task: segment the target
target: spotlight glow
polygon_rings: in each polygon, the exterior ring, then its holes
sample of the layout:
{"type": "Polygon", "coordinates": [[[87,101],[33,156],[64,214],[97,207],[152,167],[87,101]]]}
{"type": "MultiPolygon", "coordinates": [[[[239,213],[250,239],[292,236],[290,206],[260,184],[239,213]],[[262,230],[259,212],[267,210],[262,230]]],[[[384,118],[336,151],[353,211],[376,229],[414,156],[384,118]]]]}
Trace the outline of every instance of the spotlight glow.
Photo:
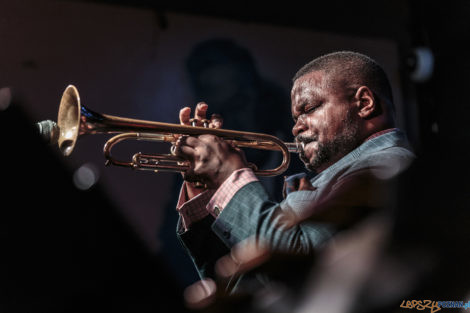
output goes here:
{"type": "Polygon", "coordinates": [[[73,180],[75,187],[81,190],[87,190],[94,186],[98,180],[99,178],[99,172],[96,166],[90,163],[88,163],[83,165],[76,170],[73,175],[73,180]]]}

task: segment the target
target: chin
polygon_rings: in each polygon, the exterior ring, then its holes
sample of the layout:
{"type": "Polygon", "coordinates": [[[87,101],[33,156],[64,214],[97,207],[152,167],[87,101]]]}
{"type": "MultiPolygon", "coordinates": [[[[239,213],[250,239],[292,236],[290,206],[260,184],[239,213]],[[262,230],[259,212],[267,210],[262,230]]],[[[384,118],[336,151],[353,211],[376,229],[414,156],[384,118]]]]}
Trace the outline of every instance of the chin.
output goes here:
{"type": "Polygon", "coordinates": [[[310,171],[316,171],[317,167],[316,164],[317,162],[315,157],[313,157],[309,159],[307,159],[304,155],[300,155],[300,158],[302,162],[303,162],[306,169],[310,171]]]}

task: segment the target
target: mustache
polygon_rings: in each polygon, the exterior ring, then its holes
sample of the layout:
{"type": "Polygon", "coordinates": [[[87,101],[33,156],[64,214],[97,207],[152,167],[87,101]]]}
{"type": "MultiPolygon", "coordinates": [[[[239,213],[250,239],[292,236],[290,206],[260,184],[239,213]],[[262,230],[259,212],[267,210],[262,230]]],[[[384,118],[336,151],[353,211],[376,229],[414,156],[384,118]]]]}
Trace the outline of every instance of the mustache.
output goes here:
{"type": "Polygon", "coordinates": [[[297,136],[293,139],[297,142],[310,142],[315,141],[317,140],[317,136],[311,135],[303,135],[301,134],[297,136]]]}
{"type": "Polygon", "coordinates": [[[302,134],[295,137],[294,140],[298,148],[300,149],[301,153],[303,153],[305,145],[309,143],[317,140],[317,136],[313,136],[303,135],[302,134]]]}
{"type": "Polygon", "coordinates": [[[306,156],[305,151],[305,146],[309,143],[315,141],[317,141],[318,137],[314,135],[312,135],[300,134],[294,138],[294,142],[296,143],[297,148],[299,152],[298,156],[303,163],[306,164],[307,168],[310,161],[306,156]]]}

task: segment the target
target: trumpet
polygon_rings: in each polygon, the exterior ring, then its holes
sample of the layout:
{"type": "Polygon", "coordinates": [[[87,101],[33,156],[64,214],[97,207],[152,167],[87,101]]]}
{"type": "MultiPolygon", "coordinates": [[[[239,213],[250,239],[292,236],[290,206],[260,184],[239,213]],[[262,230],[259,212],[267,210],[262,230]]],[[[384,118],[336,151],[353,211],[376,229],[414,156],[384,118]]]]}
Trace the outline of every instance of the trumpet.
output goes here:
{"type": "Polygon", "coordinates": [[[79,137],[86,134],[116,134],[105,143],[103,150],[107,165],[112,165],[141,170],[180,172],[185,172],[190,166],[190,162],[171,154],[147,154],[137,153],[133,155],[130,161],[118,160],[111,155],[111,150],[116,144],[125,140],[140,140],[156,142],[163,142],[174,144],[179,136],[183,135],[196,136],[206,134],[211,134],[232,142],[236,147],[278,151],[282,153],[282,161],[276,168],[259,170],[253,165],[254,173],[259,176],[274,176],[282,174],[288,167],[290,162],[290,152],[298,153],[298,146],[294,143],[287,143],[272,135],[250,132],[202,127],[134,119],[97,113],[80,104],[80,98],[77,88],[70,84],[63,93],[59,107],[57,123],[58,132],[57,143],[62,155],[69,156],[72,152],[79,137]]]}

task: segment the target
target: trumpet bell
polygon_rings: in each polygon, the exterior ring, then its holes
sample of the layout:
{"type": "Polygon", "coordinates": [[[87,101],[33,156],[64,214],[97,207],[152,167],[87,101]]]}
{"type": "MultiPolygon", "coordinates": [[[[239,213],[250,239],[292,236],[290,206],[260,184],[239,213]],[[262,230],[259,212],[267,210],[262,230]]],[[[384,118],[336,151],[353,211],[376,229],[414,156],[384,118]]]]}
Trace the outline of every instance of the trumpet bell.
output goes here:
{"type": "Polygon", "coordinates": [[[73,85],[69,85],[65,90],[61,99],[58,114],[58,124],[60,131],[58,142],[58,145],[63,155],[68,156],[72,153],[79,135],[81,115],[81,109],[80,98],[77,89],[73,85]]]}

